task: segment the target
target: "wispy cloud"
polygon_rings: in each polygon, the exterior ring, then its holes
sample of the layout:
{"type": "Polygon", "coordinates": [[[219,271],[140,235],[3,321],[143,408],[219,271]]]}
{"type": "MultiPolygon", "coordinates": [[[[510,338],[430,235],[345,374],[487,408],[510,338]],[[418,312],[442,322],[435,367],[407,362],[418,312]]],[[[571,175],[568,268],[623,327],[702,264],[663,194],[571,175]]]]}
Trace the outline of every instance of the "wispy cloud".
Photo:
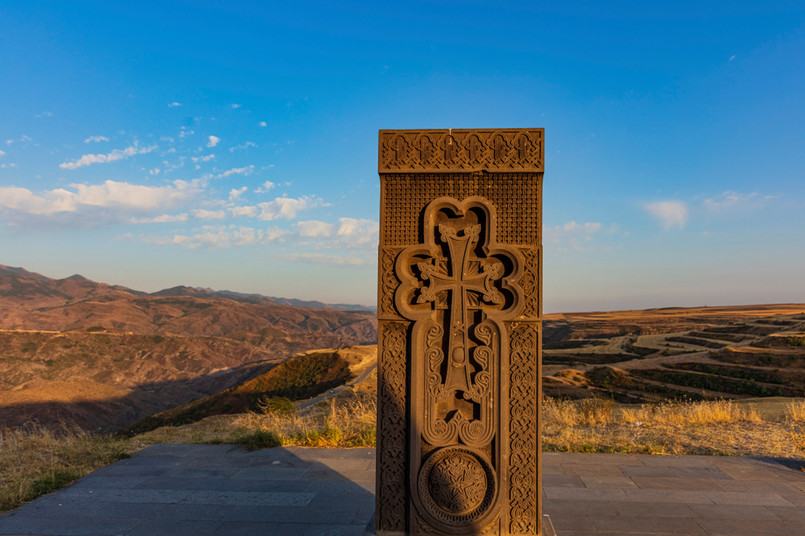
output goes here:
{"type": "Polygon", "coordinates": [[[233,168],[223,172],[216,175],[215,178],[225,178],[234,175],[249,175],[254,172],[255,166],[253,165],[243,167],[239,168],[233,168]]]}
{"type": "Polygon", "coordinates": [[[689,213],[687,205],[680,201],[672,200],[644,204],[643,208],[648,214],[662,224],[665,229],[677,228],[681,229],[687,224],[689,213]]]}
{"type": "Polygon", "coordinates": [[[259,126],[265,128],[263,127],[267,127],[267,122],[265,121],[261,121],[260,123],[259,121],[259,126]]]}
{"type": "Polygon", "coordinates": [[[156,145],[144,147],[139,147],[136,143],[124,149],[117,149],[105,154],[87,154],[83,155],[77,160],[71,162],[69,161],[59,164],[59,168],[71,170],[99,163],[108,163],[124,159],[136,155],[149,153],[156,149],[156,145]]]}
{"type": "Polygon", "coordinates": [[[228,209],[232,217],[256,217],[259,212],[258,207],[254,206],[236,206],[228,209]]]}
{"type": "Polygon", "coordinates": [[[242,107],[242,105],[240,104],[234,103],[230,105],[232,109],[238,109],[242,107]]]}
{"type": "MultiPolygon", "coordinates": [[[[140,237],[143,242],[166,246],[177,245],[190,249],[196,249],[204,247],[225,248],[240,246],[256,246],[268,244],[282,240],[290,233],[279,228],[260,229],[251,227],[231,226],[206,226],[191,234],[176,234],[166,237],[140,237]]],[[[130,234],[128,238],[134,238],[130,234]]]]}
{"type": "Polygon", "coordinates": [[[276,198],[272,201],[268,202],[259,203],[260,212],[258,216],[260,220],[269,221],[280,219],[294,219],[298,212],[317,207],[326,205],[321,199],[315,196],[303,196],[298,198],[280,197],[276,198]]]}
{"type": "Polygon", "coordinates": [[[4,151],[0,150],[0,157],[4,156],[6,153],[4,151]]]}
{"type": "Polygon", "coordinates": [[[710,198],[706,198],[703,203],[704,207],[709,211],[718,212],[722,211],[749,207],[755,202],[761,201],[757,193],[744,194],[733,191],[726,191],[718,196],[710,198]]]}
{"type": "Polygon", "coordinates": [[[336,234],[341,244],[345,247],[351,247],[376,246],[379,233],[379,222],[366,219],[358,219],[346,217],[341,217],[339,220],[339,226],[336,234]]]}
{"type": "Polygon", "coordinates": [[[178,107],[182,106],[182,103],[180,103],[175,101],[168,104],[169,107],[178,107]]]}
{"type": "Polygon", "coordinates": [[[220,138],[216,136],[212,135],[211,134],[208,138],[207,147],[210,148],[214,147],[220,142],[220,138]]]}
{"type": "Polygon", "coordinates": [[[211,154],[213,153],[203,156],[195,157],[191,157],[191,158],[194,163],[203,162],[207,162],[211,160],[215,159],[215,154],[211,154]]]}
{"type": "Polygon", "coordinates": [[[254,147],[257,147],[257,144],[251,141],[250,141],[245,142],[245,143],[231,147],[229,150],[230,152],[234,152],[238,150],[243,150],[254,147]]]}
{"type": "Polygon", "coordinates": [[[0,187],[0,214],[11,223],[63,221],[85,225],[99,225],[114,221],[124,221],[130,219],[133,215],[161,211],[175,207],[190,200],[201,192],[201,184],[196,181],[174,181],[171,185],[159,186],[148,186],[108,180],[103,183],[94,185],[78,184],[70,185],[71,190],[61,188],[35,193],[26,188],[14,187],[0,187]]]}
{"type": "Polygon", "coordinates": [[[297,253],[280,256],[287,260],[295,261],[312,262],[320,264],[333,265],[363,265],[369,263],[368,259],[365,259],[352,256],[345,256],[317,253],[297,253]]]}
{"type": "Polygon", "coordinates": [[[328,237],[332,236],[335,231],[335,225],[321,221],[315,220],[310,220],[306,221],[301,221],[294,224],[294,228],[300,236],[305,238],[328,237]]]}
{"type": "Polygon", "coordinates": [[[86,144],[91,143],[104,142],[108,142],[109,138],[105,136],[91,136],[84,140],[85,145],[86,144]]]}
{"type": "Polygon", "coordinates": [[[195,218],[202,219],[224,219],[226,216],[226,212],[223,210],[214,210],[200,209],[196,209],[191,212],[195,218]]]}
{"type": "Polygon", "coordinates": [[[172,215],[166,214],[150,218],[132,218],[129,222],[136,224],[159,223],[163,223],[184,222],[188,220],[188,214],[186,213],[176,215],[172,215]]]}
{"type": "Polygon", "coordinates": [[[19,139],[9,139],[5,140],[6,145],[11,145],[15,143],[28,143],[33,141],[33,139],[27,135],[23,134],[19,139]]]}
{"type": "Polygon", "coordinates": [[[567,249],[580,250],[585,248],[584,244],[592,241],[596,235],[604,231],[604,225],[599,222],[589,222],[579,223],[575,221],[570,221],[561,225],[553,226],[546,226],[543,231],[544,241],[548,244],[558,244],[561,250],[569,250],[567,249]]]}

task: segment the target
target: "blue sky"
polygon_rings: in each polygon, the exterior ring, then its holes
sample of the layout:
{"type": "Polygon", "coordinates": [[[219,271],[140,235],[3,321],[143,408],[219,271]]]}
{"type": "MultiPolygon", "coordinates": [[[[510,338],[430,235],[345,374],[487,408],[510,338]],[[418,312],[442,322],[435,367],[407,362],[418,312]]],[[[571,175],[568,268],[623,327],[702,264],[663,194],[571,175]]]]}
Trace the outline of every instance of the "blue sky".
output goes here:
{"type": "Polygon", "coordinates": [[[335,302],[374,304],[379,185],[376,170],[378,128],[545,127],[546,133],[544,295],[546,312],[698,305],[805,302],[805,9],[800,2],[617,3],[447,2],[30,2],[0,4],[0,262],[60,278],[79,273],[92,279],[152,291],[181,284],[335,302]]]}

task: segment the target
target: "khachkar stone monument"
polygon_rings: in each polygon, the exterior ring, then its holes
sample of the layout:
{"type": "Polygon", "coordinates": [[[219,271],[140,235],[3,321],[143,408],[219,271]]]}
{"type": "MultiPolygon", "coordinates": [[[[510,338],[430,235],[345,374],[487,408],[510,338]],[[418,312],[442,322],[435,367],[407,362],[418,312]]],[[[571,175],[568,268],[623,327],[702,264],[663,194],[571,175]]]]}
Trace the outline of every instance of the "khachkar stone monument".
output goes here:
{"type": "Polygon", "coordinates": [[[544,129],[454,129],[450,130],[381,130],[379,134],[379,170],[381,185],[378,302],[379,334],[379,398],[376,524],[379,534],[449,535],[541,535],[540,469],[541,331],[541,185],[544,168],[544,129]]]}

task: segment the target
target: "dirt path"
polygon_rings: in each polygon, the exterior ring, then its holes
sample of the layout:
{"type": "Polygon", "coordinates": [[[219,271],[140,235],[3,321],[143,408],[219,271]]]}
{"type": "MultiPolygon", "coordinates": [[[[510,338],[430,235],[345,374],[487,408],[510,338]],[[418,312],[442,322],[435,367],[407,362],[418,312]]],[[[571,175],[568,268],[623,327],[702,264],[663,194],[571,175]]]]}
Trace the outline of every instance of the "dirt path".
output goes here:
{"type": "Polygon", "coordinates": [[[377,366],[376,362],[369,367],[357,378],[343,385],[336,387],[335,388],[309,400],[301,402],[297,407],[297,411],[303,410],[336,395],[343,390],[365,381],[377,366]]]}

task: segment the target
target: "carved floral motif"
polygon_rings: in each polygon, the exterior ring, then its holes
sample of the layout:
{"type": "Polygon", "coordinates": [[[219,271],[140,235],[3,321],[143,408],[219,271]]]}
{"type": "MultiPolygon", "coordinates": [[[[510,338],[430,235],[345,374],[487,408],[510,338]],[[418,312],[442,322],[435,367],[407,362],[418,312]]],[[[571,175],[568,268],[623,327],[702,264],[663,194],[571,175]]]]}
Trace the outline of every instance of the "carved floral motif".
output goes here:
{"type": "Polygon", "coordinates": [[[434,521],[454,526],[466,526],[484,515],[492,504],[496,487],[495,475],[488,461],[479,452],[460,446],[452,446],[437,451],[429,456],[421,470],[418,484],[426,512],[431,517],[430,522],[434,521]]]}

